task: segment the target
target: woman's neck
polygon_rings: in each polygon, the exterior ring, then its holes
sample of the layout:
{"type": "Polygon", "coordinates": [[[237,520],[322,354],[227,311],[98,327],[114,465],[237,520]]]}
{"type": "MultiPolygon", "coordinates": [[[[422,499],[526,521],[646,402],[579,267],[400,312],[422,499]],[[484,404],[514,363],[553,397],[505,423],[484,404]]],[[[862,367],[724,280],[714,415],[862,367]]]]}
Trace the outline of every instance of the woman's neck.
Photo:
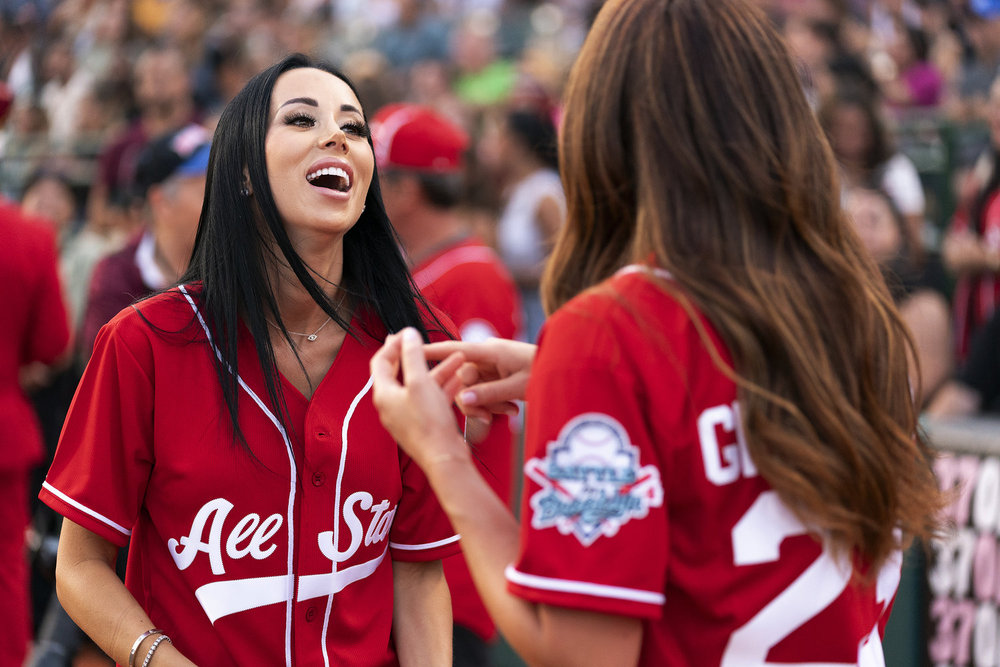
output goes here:
{"type": "MultiPolygon", "coordinates": [[[[272,266],[271,279],[280,316],[287,328],[302,331],[319,326],[329,317],[314,300],[286,262],[279,249],[274,248],[277,264],[272,266]]],[[[334,303],[339,303],[343,295],[340,287],[343,271],[342,241],[338,241],[335,249],[326,248],[326,252],[318,253],[298,253],[307,270],[330,301],[334,303]]]]}

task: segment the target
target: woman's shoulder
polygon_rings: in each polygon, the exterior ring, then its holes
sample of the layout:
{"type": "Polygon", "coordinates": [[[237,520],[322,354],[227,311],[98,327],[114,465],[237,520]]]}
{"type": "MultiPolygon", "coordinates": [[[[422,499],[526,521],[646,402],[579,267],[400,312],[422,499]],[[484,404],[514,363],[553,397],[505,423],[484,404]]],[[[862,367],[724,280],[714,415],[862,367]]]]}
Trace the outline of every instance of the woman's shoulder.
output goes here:
{"type": "Polygon", "coordinates": [[[134,303],[122,310],[102,328],[110,335],[127,340],[139,338],[149,339],[152,334],[157,334],[159,338],[163,338],[184,333],[186,342],[190,342],[192,333],[201,332],[196,309],[197,290],[190,287],[175,287],[152,295],[134,303]]]}
{"type": "Polygon", "coordinates": [[[577,311],[582,308],[600,310],[604,315],[617,311],[626,312],[651,306],[671,312],[685,312],[680,300],[681,288],[668,271],[647,265],[633,264],[621,268],[612,275],[596,285],[582,292],[567,302],[561,310],[577,311]]]}
{"type": "Polygon", "coordinates": [[[680,336],[697,335],[691,325],[691,315],[697,312],[693,304],[681,302],[682,289],[665,270],[632,264],[620,270],[607,279],[577,295],[553,313],[546,325],[546,329],[551,329],[577,340],[581,337],[593,337],[603,343],[626,344],[631,340],[638,342],[648,341],[650,335],[675,339],[680,336]]]}

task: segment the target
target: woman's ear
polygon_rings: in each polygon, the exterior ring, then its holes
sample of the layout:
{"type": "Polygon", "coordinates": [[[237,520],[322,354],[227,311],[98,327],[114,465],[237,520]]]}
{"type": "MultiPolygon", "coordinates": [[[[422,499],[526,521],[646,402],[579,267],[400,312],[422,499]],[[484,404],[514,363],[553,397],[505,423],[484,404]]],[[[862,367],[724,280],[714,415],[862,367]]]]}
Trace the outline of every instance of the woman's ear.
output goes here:
{"type": "Polygon", "coordinates": [[[244,166],[242,173],[242,179],[241,194],[247,197],[252,196],[253,193],[247,168],[244,166]]]}

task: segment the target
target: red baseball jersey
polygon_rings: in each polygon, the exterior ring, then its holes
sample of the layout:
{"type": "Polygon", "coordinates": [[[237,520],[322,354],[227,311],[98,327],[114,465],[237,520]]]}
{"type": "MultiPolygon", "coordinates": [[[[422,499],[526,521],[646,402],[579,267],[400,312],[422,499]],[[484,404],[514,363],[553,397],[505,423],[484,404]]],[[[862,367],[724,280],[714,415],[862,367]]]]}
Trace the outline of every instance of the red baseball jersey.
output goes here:
{"type": "MultiPolygon", "coordinates": [[[[569,302],[554,315],[544,329],[528,389],[528,402],[545,409],[528,410],[520,555],[506,573],[511,592],[535,602],[640,618],[644,626],[640,665],[712,665],[750,667],[777,663],[882,666],[881,636],[900,576],[901,555],[897,554],[871,586],[860,586],[852,563],[834,557],[826,543],[800,523],[757,472],[741,431],[736,386],[716,368],[687,311],[642,269],[633,266],[569,302]]],[[[730,363],[720,339],[702,317],[715,346],[730,363]]]]}
{"type": "MultiPolygon", "coordinates": [[[[429,301],[450,317],[463,341],[480,341],[492,337],[515,339],[521,330],[521,307],[516,286],[497,254],[477,239],[467,238],[443,248],[414,268],[413,275],[415,283],[429,301]]],[[[484,478],[503,501],[509,505],[512,494],[512,430],[508,417],[500,415],[494,417],[488,436],[475,447],[477,466],[484,478]]],[[[444,569],[452,596],[452,612],[456,623],[472,630],[483,639],[490,640],[495,634],[495,627],[477,593],[463,556],[459,554],[444,561],[444,569]]]]}
{"type": "MultiPolygon", "coordinates": [[[[269,408],[261,369],[248,331],[242,328],[238,351],[240,424],[253,454],[234,441],[210,355],[215,353],[188,291],[182,287],[120,312],[99,334],[92,357],[70,409],[54,461],[39,497],[65,516],[118,545],[130,544],[125,584],[154,621],[189,658],[202,665],[392,665],[397,663],[391,635],[393,588],[391,560],[430,561],[458,552],[457,538],[422,474],[381,426],[372,402],[369,361],[381,340],[348,337],[310,401],[283,379],[282,388],[290,415],[287,432],[269,408]]],[[[353,324],[381,329],[373,316],[361,313],[353,324]]]]}

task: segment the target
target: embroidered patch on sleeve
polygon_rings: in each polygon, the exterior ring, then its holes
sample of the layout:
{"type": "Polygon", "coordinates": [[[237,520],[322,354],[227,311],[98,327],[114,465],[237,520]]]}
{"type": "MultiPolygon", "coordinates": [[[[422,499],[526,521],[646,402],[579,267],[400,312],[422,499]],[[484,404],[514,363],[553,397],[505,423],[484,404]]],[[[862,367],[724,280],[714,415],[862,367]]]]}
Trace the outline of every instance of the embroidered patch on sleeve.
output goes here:
{"type": "Polygon", "coordinates": [[[614,419],[601,413],[587,413],[574,418],[563,427],[556,441],[548,442],[545,458],[531,458],[524,465],[525,474],[542,487],[530,499],[532,527],[537,530],[554,527],[563,535],[573,534],[585,546],[590,546],[599,536],[613,537],[628,520],[645,518],[650,508],[663,505],[663,490],[659,470],[653,465],[640,466],[638,447],[632,445],[624,427],[614,419]]]}

